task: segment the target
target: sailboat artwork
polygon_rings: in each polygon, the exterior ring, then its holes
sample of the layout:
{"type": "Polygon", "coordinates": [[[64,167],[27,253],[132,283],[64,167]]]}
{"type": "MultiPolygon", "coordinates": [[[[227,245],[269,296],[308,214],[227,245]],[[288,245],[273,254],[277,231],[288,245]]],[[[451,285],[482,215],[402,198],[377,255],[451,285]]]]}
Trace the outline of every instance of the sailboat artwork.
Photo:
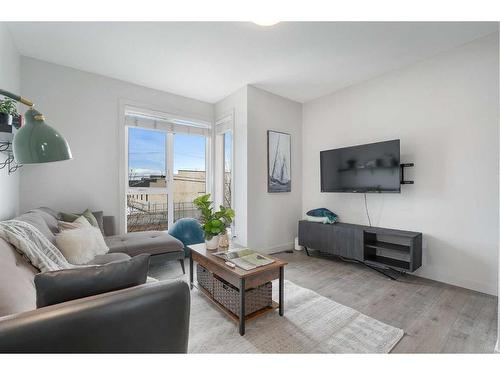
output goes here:
{"type": "Polygon", "coordinates": [[[291,192],[291,135],[284,133],[268,130],[268,193],[285,192],[291,192]]]}

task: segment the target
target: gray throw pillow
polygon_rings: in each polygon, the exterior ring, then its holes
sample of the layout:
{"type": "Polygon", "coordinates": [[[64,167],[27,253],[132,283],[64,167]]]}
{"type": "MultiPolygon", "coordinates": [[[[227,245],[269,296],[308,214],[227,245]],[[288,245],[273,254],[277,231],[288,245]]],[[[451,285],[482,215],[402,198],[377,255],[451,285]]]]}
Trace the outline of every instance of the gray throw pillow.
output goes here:
{"type": "Polygon", "coordinates": [[[97,222],[97,224],[103,235],[104,237],[104,232],[103,215],[103,211],[98,211],[96,212],[92,212],[92,213],[95,218],[97,222]]]}
{"type": "Polygon", "coordinates": [[[43,216],[36,212],[27,212],[15,218],[17,220],[26,222],[32,225],[37,229],[53,244],[55,244],[55,235],[50,229],[43,217],[43,216]]]}
{"type": "Polygon", "coordinates": [[[36,274],[34,279],[36,290],[36,304],[38,308],[81,298],[127,288],[146,283],[150,254],[142,254],[125,261],[120,261],[98,266],[94,266],[46,272],[36,274]]]}
{"type": "Polygon", "coordinates": [[[28,211],[30,213],[36,213],[40,215],[44,220],[51,231],[54,234],[59,232],[57,214],[56,212],[54,217],[53,213],[55,212],[45,207],[42,207],[28,211]]]}

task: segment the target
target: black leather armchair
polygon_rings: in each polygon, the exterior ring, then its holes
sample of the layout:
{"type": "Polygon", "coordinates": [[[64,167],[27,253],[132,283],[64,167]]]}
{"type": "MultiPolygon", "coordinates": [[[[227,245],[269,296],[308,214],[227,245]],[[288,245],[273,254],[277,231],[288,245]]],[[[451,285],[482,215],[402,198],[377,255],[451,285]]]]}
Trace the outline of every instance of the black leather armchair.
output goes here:
{"type": "Polygon", "coordinates": [[[188,342],[190,305],[190,293],[187,284],[181,281],[172,282],[155,282],[117,291],[71,301],[0,318],[0,353],[187,353],[188,342]]]}

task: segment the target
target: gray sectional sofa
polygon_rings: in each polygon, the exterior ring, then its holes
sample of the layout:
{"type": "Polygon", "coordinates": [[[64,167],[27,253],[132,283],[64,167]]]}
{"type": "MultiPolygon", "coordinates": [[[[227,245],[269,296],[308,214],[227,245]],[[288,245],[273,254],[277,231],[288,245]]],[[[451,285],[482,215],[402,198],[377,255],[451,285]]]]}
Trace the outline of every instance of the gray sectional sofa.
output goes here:
{"type": "MultiPolygon", "coordinates": [[[[36,297],[34,277],[39,271],[28,262],[8,243],[0,238],[0,353],[13,352],[50,353],[73,352],[99,353],[148,352],[186,353],[187,349],[189,324],[190,300],[189,288],[185,282],[155,282],[36,309],[36,297]]],[[[149,253],[156,257],[184,256],[182,243],[163,232],[145,232],[121,236],[114,234],[113,220],[104,216],[101,226],[110,249],[109,253],[95,258],[90,264],[103,264],[126,259],[140,253],[149,253]]],[[[57,229],[57,213],[47,208],[42,208],[27,212],[15,219],[26,221],[38,228],[53,243],[57,229]]]]}
{"type": "MultiPolygon", "coordinates": [[[[152,256],[152,262],[159,262],[171,260],[179,260],[184,273],[184,247],[183,243],[166,232],[160,231],[152,231],[134,232],[123,234],[116,234],[115,218],[112,216],[104,216],[101,211],[93,213],[97,220],[99,227],[103,234],[106,243],[109,248],[109,253],[94,259],[90,264],[102,264],[110,261],[127,259],[140,254],[147,253],[152,256]]],[[[28,211],[15,219],[26,221],[38,228],[54,245],[55,243],[55,236],[59,230],[58,225],[59,213],[47,207],[42,207],[28,211]]]]}

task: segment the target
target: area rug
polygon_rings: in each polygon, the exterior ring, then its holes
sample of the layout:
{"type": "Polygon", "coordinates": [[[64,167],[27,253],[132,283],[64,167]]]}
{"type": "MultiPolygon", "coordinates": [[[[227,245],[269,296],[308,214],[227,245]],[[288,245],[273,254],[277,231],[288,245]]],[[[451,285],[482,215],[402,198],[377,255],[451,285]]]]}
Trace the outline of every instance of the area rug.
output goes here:
{"type": "MultiPolygon", "coordinates": [[[[285,281],[285,315],[281,317],[274,311],[246,323],[246,334],[240,337],[236,324],[225,315],[195,288],[192,292],[189,346],[188,353],[389,353],[403,336],[403,330],[393,327],[320,295],[313,291],[299,286],[289,281],[285,281]]],[[[277,291],[277,285],[273,285],[273,291],[277,291]]]]}

